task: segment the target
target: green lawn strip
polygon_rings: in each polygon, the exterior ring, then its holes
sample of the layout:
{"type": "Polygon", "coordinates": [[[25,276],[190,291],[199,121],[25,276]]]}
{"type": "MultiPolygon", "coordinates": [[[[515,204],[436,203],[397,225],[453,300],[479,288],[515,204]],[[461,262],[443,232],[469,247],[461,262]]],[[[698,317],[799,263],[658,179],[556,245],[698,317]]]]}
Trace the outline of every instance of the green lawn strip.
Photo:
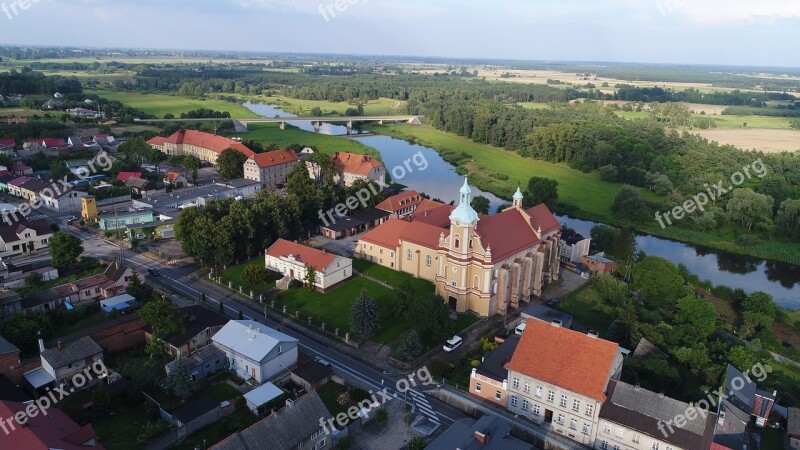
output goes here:
{"type": "Polygon", "coordinates": [[[376,149],[367,146],[356,140],[343,137],[316,133],[303,130],[287,124],[282,131],[278,123],[249,123],[248,128],[249,132],[235,135],[245,140],[253,140],[268,144],[274,144],[282,148],[296,144],[308,147],[315,147],[320,153],[332,155],[337,152],[348,152],[360,154],[368,154],[380,160],[380,155],[376,149]]]}
{"type": "Polygon", "coordinates": [[[230,280],[233,284],[233,289],[238,291],[239,286],[243,286],[245,294],[249,294],[251,290],[257,293],[263,292],[275,287],[275,281],[282,277],[275,272],[269,271],[269,278],[266,282],[254,284],[246,282],[242,279],[243,273],[245,268],[250,265],[255,265],[264,267],[264,261],[263,257],[259,256],[248,261],[238,265],[232,266],[219,274],[223,278],[225,285],[230,280]]]}
{"type": "Polygon", "coordinates": [[[143,405],[134,408],[119,408],[113,416],[101,417],[93,422],[92,426],[96,433],[100,443],[109,449],[116,450],[134,450],[142,448],[142,444],[137,441],[137,437],[141,435],[144,427],[149,422],[162,419],[155,419],[150,417],[143,405]]]}
{"type": "Polygon", "coordinates": [[[171,114],[177,117],[182,113],[203,108],[223,112],[227,111],[235,118],[255,118],[259,116],[240,104],[213,99],[191,98],[161,94],[147,94],[135,92],[123,92],[108,90],[87,90],[86,94],[95,94],[110,101],[119,101],[124,105],[162,119],[167,114],[171,114]]]}
{"type": "Polygon", "coordinates": [[[223,380],[204,387],[193,394],[193,398],[201,398],[205,396],[209,396],[218,402],[228,401],[235,402],[235,399],[242,394],[223,380]]]}
{"type": "Polygon", "coordinates": [[[430,282],[420,278],[416,278],[411,275],[404,272],[396,271],[368,261],[360,259],[353,259],[353,265],[354,269],[361,273],[372,277],[396,288],[405,280],[409,280],[416,292],[421,294],[435,291],[434,285],[430,282]]]}
{"type": "Polygon", "coordinates": [[[597,330],[601,337],[605,337],[607,333],[608,329],[614,318],[594,310],[594,306],[603,303],[597,292],[589,283],[562,297],[559,302],[557,308],[572,315],[574,320],[583,326],[592,330],[597,330]]]}
{"type": "Polygon", "coordinates": [[[223,440],[233,433],[244,429],[252,425],[259,420],[250,410],[245,407],[238,410],[229,416],[223,416],[220,420],[215,422],[211,425],[198,431],[193,434],[179,446],[175,447],[178,450],[194,450],[198,448],[207,448],[223,440]]]}

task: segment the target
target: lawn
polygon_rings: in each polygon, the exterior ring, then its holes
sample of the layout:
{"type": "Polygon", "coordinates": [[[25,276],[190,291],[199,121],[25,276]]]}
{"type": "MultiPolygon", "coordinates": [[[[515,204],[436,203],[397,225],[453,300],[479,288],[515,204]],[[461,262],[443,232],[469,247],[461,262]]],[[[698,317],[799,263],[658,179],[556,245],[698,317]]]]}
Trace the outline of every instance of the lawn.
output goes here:
{"type": "Polygon", "coordinates": [[[218,111],[226,111],[236,118],[254,118],[259,116],[241,105],[220,100],[200,99],[158,94],[147,94],[132,92],[122,92],[103,90],[85,91],[89,94],[96,94],[105,99],[119,101],[127,106],[162,119],[165,114],[172,114],[176,117],[183,113],[202,108],[218,111]]]}
{"type": "Polygon", "coordinates": [[[380,155],[375,149],[367,146],[356,140],[341,137],[315,133],[302,130],[287,124],[284,130],[280,130],[278,123],[250,123],[248,127],[249,132],[235,135],[245,140],[254,140],[265,143],[272,143],[282,148],[295,144],[317,148],[321,153],[330,155],[340,151],[362,154],[368,154],[379,159],[380,155]]]}
{"type": "Polygon", "coordinates": [[[599,331],[601,337],[605,337],[607,333],[609,325],[612,323],[614,318],[594,310],[594,305],[603,303],[596,291],[591,285],[587,283],[577,290],[562,297],[559,302],[557,308],[572,315],[574,320],[586,328],[599,331]]]}
{"type": "Polygon", "coordinates": [[[233,289],[238,291],[239,286],[244,286],[244,292],[249,294],[251,290],[257,293],[264,292],[276,286],[274,282],[282,277],[275,272],[269,271],[270,276],[266,282],[253,284],[245,282],[242,278],[243,272],[246,267],[250,265],[255,265],[264,267],[264,261],[263,257],[257,257],[242,264],[230,267],[221,273],[225,286],[230,280],[233,284],[233,289]]]}
{"type": "Polygon", "coordinates": [[[377,279],[397,289],[404,280],[409,280],[417,293],[433,292],[435,289],[433,283],[420,278],[416,278],[411,275],[404,272],[396,271],[368,261],[360,259],[353,259],[353,268],[359,272],[377,279]]]}
{"type": "Polygon", "coordinates": [[[44,116],[45,112],[43,111],[28,108],[13,107],[9,108],[0,108],[0,117],[39,117],[44,116]]]}
{"type": "Polygon", "coordinates": [[[337,401],[339,396],[345,391],[345,387],[329,380],[329,382],[315,390],[331,414],[331,417],[335,417],[340,413],[346,413],[349,407],[369,397],[369,393],[357,388],[353,388],[350,393],[351,402],[349,404],[341,405],[337,401]]]}
{"type": "Polygon", "coordinates": [[[108,416],[97,419],[92,424],[93,427],[101,444],[109,449],[116,450],[134,450],[142,448],[142,444],[136,438],[142,434],[144,426],[149,422],[162,419],[155,419],[150,417],[142,404],[135,408],[124,408],[118,407],[117,412],[112,416],[108,416]]]}
{"type": "MultiPolygon", "coordinates": [[[[597,172],[587,173],[571,168],[564,164],[556,164],[521,156],[519,154],[485,144],[476,143],[466,138],[435,129],[427,125],[419,126],[391,125],[379,126],[368,126],[371,130],[402,139],[411,139],[420,144],[434,148],[447,159],[447,153],[458,153],[465,152],[471,155],[471,162],[467,163],[465,168],[470,177],[470,183],[484,190],[507,197],[520,185],[524,187],[532,176],[537,176],[555,179],[558,183],[559,199],[565,203],[576,207],[583,212],[582,217],[605,222],[612,221],[611,205],[621,185],[603,181],[597,172]],[[507,175],[507,180],[501,180],[491,173],[507,175]]],[[[642,190],[644,197],[653,200],[657,198],[652,193],[642,190]]]]}
{"type": "Polygon", "coordinates": [[[225,382],[226,378],[222,378],[217,382],[204,387],[194,393],[193,398],[201,398],[205,396],[209,396],[218,402],[228,401],[235,402],[235,399],[242,394],[229,384],[225,382]]]}

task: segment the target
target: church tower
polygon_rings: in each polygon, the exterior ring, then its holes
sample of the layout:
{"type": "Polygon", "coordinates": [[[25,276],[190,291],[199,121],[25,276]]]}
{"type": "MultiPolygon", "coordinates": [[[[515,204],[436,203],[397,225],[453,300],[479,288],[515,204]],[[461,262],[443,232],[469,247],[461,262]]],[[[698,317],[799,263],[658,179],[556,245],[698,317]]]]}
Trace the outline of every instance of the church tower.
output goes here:
{"type": "Polygon", "coordinates": [[[450,254],[465,256],[470,252],[470,240],[479,220],[478,213],[471,207],[472,193],[466,177],[463,185],[460,190],[460,198],[458,206],[455,208],[449,217],[451,223],[450,244],[450,254]]]}
{"type": "Polygon", "coordinates": [[[522,201],[523,203],[523,195],[519,187],[518,188],[516,192],[513,197],[513,207],[520,208],[524,207],[523,206],[522,201]]]}

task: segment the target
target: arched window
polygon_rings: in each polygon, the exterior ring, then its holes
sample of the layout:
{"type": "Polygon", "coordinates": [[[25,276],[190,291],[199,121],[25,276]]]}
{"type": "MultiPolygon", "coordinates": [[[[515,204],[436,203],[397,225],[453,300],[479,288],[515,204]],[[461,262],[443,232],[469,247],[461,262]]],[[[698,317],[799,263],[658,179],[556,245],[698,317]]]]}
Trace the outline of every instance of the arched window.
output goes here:
{"type": "Polygon", "coordinates": [[[479,280],[479,276],[475,275],[473,281],[473,288],[478,289],[480,281],[479,280]]]}

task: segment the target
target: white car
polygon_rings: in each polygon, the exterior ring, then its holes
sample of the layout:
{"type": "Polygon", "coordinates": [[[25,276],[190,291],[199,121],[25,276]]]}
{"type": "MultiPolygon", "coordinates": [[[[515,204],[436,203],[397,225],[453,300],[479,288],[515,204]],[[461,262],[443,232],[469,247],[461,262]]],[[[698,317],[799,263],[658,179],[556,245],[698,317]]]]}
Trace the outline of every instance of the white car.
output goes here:
{"type": "Polygon", "coordinates": [[[443,346],[443,350],[446,352],[450,352],[458,348],[463,343],[463,339],[460,337],[456,335],[446,342],[443,346]]]}

